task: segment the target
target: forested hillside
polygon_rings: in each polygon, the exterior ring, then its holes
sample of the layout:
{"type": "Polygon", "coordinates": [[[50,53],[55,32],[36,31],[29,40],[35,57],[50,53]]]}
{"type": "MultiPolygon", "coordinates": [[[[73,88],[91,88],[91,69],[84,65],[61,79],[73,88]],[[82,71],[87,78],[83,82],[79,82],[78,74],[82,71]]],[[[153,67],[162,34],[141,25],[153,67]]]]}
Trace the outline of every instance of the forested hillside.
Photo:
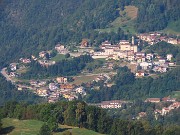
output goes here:
{"type": "MultiPolygon", "coordinates": [[[[24,55],[29,55],[38,51],[39,50],[43,50],[52,49],[58,42],[71,44],[70,43],[78,44],[82,37],[90,37],[89,33],[95,34],[90,30],[97,28],[104,28],[111,21],[115,19],[118,15],[116,10],[117,6],[117,2],[109,0],[104,1],[104,0],[68,0],[69,1],[59,0],[52,1],[44,0],[39,0],[27,1],[23,0],[17,1],[8,0],[6,1],[2,1],[0,5],[1,14],[0,19],[0,50],[1,58],[0,62],[2,67],[9,60],[11,61],[24,55]]],[[[95,36],[96,38],[97,32],[95,36]]]]}
{"type": "Polygon", "coordinates": [[[137,28],[138,32],[146,32],[160,30],[166,28],[169,23],[172,22],[176,21],[180,19],[180,5],[179,0],[141,0],[136,0],[132,2],[132,3],[137,6],[139,10],[137,20],[137,28]]]}
{"type": "Polygon", "coordinates": [[[29,1],[21,0],[17,1],[9,0],[1,0],[0,7],[0,55],[0,63],[1,67],[11,61],[20,57],[21,56],[27,56],[33,53],[37,53],[39,50],[43,50],[52,49],[58,41],[67,45],[72,45],[70,44],[78,45],[82,38],[89,38],[95,45],[99,45],[100,41],[112,39],[115,40],[123,39],[123,37],[118,37],[117,33],[110,33],[107,37],[107,34],[100,34],[94,29],[101,29],[108,28],[115,19],[120,16],[119,9],[123,10],[125,6],[130,5],[134,5],[139,8],[138,14],[137,21],[135,26],[138,32],[144,32],[164,29],[168,24],[169,22],[173,22],[178,20],[180,16],[180,5],[178,0],[160,0],[162,1],[154,0],[149,1],[135,0],[136,1],[128,0],[70,0],[66,1],[62,0],[55,0],[51,1],[45,0],[33,0],[29,1]]]}

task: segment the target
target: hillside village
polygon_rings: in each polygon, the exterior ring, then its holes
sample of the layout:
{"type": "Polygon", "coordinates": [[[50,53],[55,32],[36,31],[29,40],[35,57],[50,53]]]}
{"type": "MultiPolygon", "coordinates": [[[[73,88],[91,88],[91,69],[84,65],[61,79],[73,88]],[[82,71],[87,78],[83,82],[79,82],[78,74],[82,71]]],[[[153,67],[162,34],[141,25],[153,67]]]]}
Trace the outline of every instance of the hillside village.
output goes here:
{"type": "Polygon", "coordinates": [[[25,135],[23,134],[38,135],[180,135],[180,0],[52,0],[36,0],[32,1],[22,0],[1,0],[0,3],[0,106],[0,135],[25,135]]]}
{"type": "MultiPolygon", "coordinates": [[[[140,52],[139,45],[140,41],[144,41],[148,42],[149,46],[153,45],[156,43],[163,41],[173,44],[179,44],[180,42],[178,39],[169,38],[164,36],[158,33],[150,33],[148,34],[140,34],[135,37],[133,35],[131,41],[127,40],[122,40],[117,44],[112,44],[108,41],[104,41],[99,47],[99,51],[95,51],[93,47],[89,46],[88,40],[83,39],[77,51],[73,52],[61,44],[57,44],[54,49],[57,53],[57,55],[65,55],[69,54],[71,58],[72,57],[77,57],[85,54],[89,55],[94,59],[104,59],[105,61],[104,65],[100,68],[107,69],[113,72],[113,68],[118,61],[124,62],[128,63],[128,67],[133,65],[135,67],[133,71],[136,77],[154,76],[153,75],[167,72],[172,68],[176,67],[176,63],[172,60],[174,56],[171,54],[167,54],[166,57],[162,57],[155,53],[148,53],[144,50],[140,52]]],[[[20,58],[18,62],[12,63],[7,67],[0,72],[19,89],[17,90],[31,90],[36,94],[47,99],[48,102],[51,103],[55,102],[61,99],[66,99],[70,101],[79,98],[79,96],[84,97],[87,95],[86,90],[81,84],[75,84],[71,81],[69,81],[69,77],[65,76],[57,76],[56,78],[37,80],[28,80],[24,82],[18,79],[22,72],[26,72],[29,65],[32,61],[36,61],[43,66],[47,67],[56,64],[56,61],[51,59],[52,51],[41,51],[38,57],[33,55],[29,58],[20,58]]],[[[112,83],[109,83],[115,74],[103,73],[93,74],[96,75],[90,82],[87,82],[93,90],[95,88],[90,84],[94,81],[97,82],[103,80],[105,84],[111,87],[112,83]]],[[[104,101],[101,103],[95,105],[99,107],[107,109],[116,108],[121,108],[123,104],[132,103],[129,101],[116,100],[114,101],[104,101]]],[[[162,110],[154,110],[155,116],[156,117],[159,115],[165,115],[172,110],[180,107],[180,103],[173,99],[169,98],[166,102],[173,102],[173,104],[167,108],[162,108],[162,110]]],[[[158,98],[153,98],[151,99],[146,99],[145,102],[157,103],[162,101],[158,98]]],[[[138,118],[144,117],[147,114],[144,112],[140,112],[138,118]]],[[[91,74],[92,73],[88,73],[84,76],[91,74]]]]}

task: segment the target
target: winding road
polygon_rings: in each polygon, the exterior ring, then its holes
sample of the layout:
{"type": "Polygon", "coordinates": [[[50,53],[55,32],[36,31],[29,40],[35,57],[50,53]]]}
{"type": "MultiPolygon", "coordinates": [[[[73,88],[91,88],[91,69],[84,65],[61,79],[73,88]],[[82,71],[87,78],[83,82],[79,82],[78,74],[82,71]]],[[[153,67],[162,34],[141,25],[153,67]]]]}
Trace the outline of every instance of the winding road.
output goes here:
{"type": "Polygon", "coordinates": [[[6,69],[8,68],[4,68],[1,70],[1,74],[5,77],[7,81],[10,81],[13,85],[15,83],[8,75],[6,72],[6,69]]]}

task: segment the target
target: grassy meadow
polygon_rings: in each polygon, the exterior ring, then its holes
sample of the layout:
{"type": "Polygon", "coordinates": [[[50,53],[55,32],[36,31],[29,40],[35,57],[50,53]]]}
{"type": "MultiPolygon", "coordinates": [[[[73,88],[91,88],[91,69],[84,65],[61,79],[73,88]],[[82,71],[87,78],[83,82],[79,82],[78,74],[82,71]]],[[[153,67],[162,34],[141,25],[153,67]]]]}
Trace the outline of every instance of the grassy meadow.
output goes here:
{"type": "MultiPolygon", "coordinates": [[[[10,118],[4,118],[3,120],[2,118],[3,130],[0,134],[5,135],[36,135],[38,134],[40,129],[43,124],[43,122],[42,121],[32,120],[21,120],[10,118]]],[[[68,130],[73,134],[71,135],[103,135],[98,133],[87,129],[74,127],[63,125],[59,125],[60,132],[53,133],[53,135],[64,135],[62,134],[68,130]]]]}

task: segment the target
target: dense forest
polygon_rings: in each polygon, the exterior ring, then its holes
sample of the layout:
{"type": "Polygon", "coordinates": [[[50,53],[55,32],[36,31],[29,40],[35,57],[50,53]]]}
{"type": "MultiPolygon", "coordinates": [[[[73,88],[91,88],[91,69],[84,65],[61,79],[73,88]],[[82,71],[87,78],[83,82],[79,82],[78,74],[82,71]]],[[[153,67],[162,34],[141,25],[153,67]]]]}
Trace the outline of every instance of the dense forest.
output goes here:
{"type": "Polygon", "coordinates": [[[135,0],[131,2],[138,7],[138,15],[136,25],[137,28],[136,28],[138,32],[145,32],[161,30],[167,27],[167,26],[170,22],[174,22],[179,20],[180,18],[180,5],[179,0],[141,0],[135,0]]]}
{"type": "Polygon", "coordinates": [[[23,56],[27,56],[33,53],[37,53],[39,50],[43,50],[52,49],[58,42],[62,43],[78,45],[82,38],[89,38],[93,41],[98,36],[100,40],[104,39],[104,33],[99,37],[97,32],[91,30],[98,28],[105,28],[108,23],[112,21],[118,16],[117,7],[117,1],[108,0],[104,1],[105,0],[70,0],[66,1],[62,0],[49,1],[39,0],[28,1],[22,0],[18,1],[7,0],[9,1],[2,1],[0,5],[1,14],[0,19],[0,50],[1,58],[0,63],[1,66],[5,65],[8,61],[12,61],[15,59],[23,56]]]}
{"type": "Polygon", "coordinates": [[[139,78],[135,78],[134,74],[126,67],[122,67],[118,69],[117,74],[114,79],[115,83],[116,84],[109,88],[110,87],[104,86],[104,82],[97,83],[99,84],[94,83],[95,87],[96,85],[100,86],[100,91],[94,90],[89,90],[88,93],[89,93],[86,99],[87,102],[97,102],[109,100],[118,99],[135,100],[140,99],[144,99],[150,97],[161,97],[168,96],[172,91],[179,90],[180,88],[180,69],[179,67],[171,70],[171,71],[156,78],[149,77],[139,78]]]}
{"type": "Polygon", "coordinates": [[[72,101],[74,102],[58,102],[54,104],[49,104],[29,105],[24,103],[10,102],[6,103],[3,107],[0,108],[0,113],[2,118],[6,117],[22,119],[24,120],[31,119],[42,120],[40,121],[46,122],[47,125],[45,125],[46,129],[50,129],[51,133],[53,131],[57,131],[58,127],[57,123],[58,124],[64,124],[73,126],[77,126],[80,128],[85,128],[93,130],[98,132],[101,133],[113,135],[144,135],[142,134],[149,135],[177,135],[180,131],[180,127],[176,125],[172,125],[164,126],[160,124],[150,125],[148,121],[128,120],[124,120],[117,118],[115,119],[107,114],[106,110],[92,106],[88,106],[86,103],[77,101],[72,101]]]}

